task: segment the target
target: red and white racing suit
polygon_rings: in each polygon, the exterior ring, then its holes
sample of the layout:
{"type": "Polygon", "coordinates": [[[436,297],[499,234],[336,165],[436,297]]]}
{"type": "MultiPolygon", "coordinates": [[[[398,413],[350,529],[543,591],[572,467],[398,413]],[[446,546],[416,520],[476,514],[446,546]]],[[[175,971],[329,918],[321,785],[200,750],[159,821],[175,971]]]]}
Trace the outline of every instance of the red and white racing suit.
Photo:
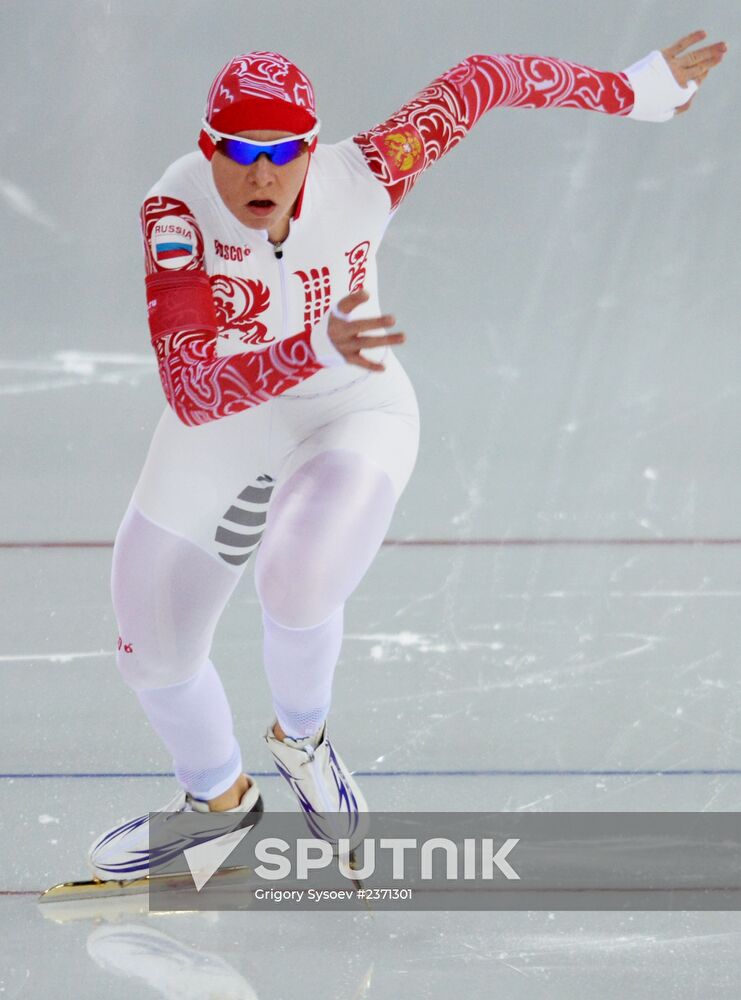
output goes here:
{"type": "Polygon", "coordinates": [[[662,121],[688,93],[672,88],[655,54],[624,73],[604,72],[562,60],[528,55],[473,55],[452,68],[379,125],[333,145],[318,145],[310,161],[301,209],[280,249],[268,242],[267,233],[243,226],[216,193],[209,162],[197,151],[174,162],[148,194],[142,208],[150,322],[162,385],[168,402],[116,542],[113,576],[114,603],[121,631],[119,667],[173,753],[180,780],[201,797],[227,787],[241,767],[229,736],[215,742],[201,732],[185,747],[167,724],[152,692],[167,688],[171,715],[176,685],[184,693],[179,718],[188,716],[185,693],[198,676],[198,701],[215,717],[221,712],[212,674],[204,675],[215,625],[251,553],[263,538],[256,565],[256,582],[266,625],[265,663],[278,716],[292,735],[310,735],[327,712],[332,674],[339,651],[342,606],[372,561],[414,464],[418,442],[418,411],[410,381],[388,347],[364,352],[387,366],[383,373],[344,364],[327,336],[328,310],[349,292],[364,285],[371,297],[352,317],[379,315],[376,257],[390,218],[425,170],[457,144],[486,112],[497,106],[529,108],[564,107],[662,121]],[[173,309],[170,291],[187,273],[196,290],[173,309]],[[214,304],[216,324],[198,327],[204,295],[214,304]],[[299,682],[289,664],[303,663],[299,682]]]}

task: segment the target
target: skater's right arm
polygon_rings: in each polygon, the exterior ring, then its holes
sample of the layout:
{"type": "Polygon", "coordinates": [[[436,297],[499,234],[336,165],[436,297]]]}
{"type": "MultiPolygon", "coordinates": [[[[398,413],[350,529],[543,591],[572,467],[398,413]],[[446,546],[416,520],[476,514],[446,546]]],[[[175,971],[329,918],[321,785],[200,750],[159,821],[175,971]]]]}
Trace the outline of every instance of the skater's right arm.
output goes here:
{"type": "Polygon", "coordinates": [[[311,330],[306,330],[261,350],[219,358],[216,354],[217,328],[210,284],[206,273],[177,275],[181,282],[166,284],[160,279],[172,276],[148,276],[146,280],[151,334],[161,381],[168,403],[183,423],[193,426],[223,418],[264,402],[290,389],[322,368],[311,348],[311,330]],[[181,310],[192,314],[182,319],[186,329],[178,329],[173,314],[181,310]],[[186,320],[193,322],[189,329],[186,320]]]}
{"type": "Polygon", "coordinates": [[[191,426],[207,423],[239,412],[281,394],[317,372],[323,367],[312,345],[312,328],[308,326],[296,334],[260,350],[223,357],[217,357],[216,347],[219,328],[209,278],[204,266],[203,239],[195,218],[186,204],[171,198],[147,198],[141,210],[147,269],[146,283],[148,314],[151,338],[156,354],[160,378],[168,403],[182,422],[191,426]],[[181,229],[177,235],[158,241],[152,239],[152,230],[159,220],[175,218],[181,229]]]}
{"type": "Polygon", "coordinates": [[[348,363],[374,371],[383,371],[384,365],[364,358],[361,349],[403,343],[403,333],[377,333],[381,329],[393,324],[393,316],[353,319],[348,315],[368,298],[362,288],[344,298],[314,325],[308,320],[298,333],[259,349],[221,357],[216,353],[220,328],[208,273],[205,266],[204,239],[196,217],[184,201],[169,196],[157,195],[146,198],[141,211],[146,263],[146,285],[149,326],[162,386],[169,405],[184,424],[193,426],[211,422],[263,403],[287,391],[325,367],[348,363]]]}

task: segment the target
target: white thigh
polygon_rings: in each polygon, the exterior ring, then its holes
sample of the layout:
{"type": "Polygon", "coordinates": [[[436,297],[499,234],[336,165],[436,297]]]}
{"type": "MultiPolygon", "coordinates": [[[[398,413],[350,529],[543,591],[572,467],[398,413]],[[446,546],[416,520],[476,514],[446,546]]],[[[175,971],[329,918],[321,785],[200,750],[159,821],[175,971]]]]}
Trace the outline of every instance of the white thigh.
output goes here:
{"type": "Polygon", "coordinates": [[[415,393],[406,372],[390,351],[386,359],[387,369],[384,373],[374,373],[360,385],[351,387],[340,394],[313,400],[276,400],[276,421],[280,420],[287,428],[286,440],[297,442],[283,458],[279,468],[279,481],[282,486],[301,465],[315,456],[330,450],[351,451],[363,456],[386,473],[392,483],[397,501],[405,487],[413,470],[419,447],[419,411],[415,393]]]}
{"type": "Polygon", "coordinates": [[[167,408],[156,428],[147,457],[132,499],[136,507],[153,522],[190,541],[239,573],[261,539],[267,508],[275,483],[275,461],[271,456],[271,402],[234,416],[197,427],[187,427],[167,408]]]}

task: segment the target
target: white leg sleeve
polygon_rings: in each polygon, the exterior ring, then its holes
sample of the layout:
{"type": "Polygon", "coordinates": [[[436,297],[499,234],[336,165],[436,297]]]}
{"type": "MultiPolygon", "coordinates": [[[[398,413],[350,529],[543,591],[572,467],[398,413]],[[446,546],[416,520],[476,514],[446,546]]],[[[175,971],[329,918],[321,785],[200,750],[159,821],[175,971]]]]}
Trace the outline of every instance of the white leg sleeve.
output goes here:
{"type": "Polygon", "coordinates": [[[117,534],[112,569],[112,596],[121,636],[116,659],[125,682],[134,689],[151,724],[172,755],[176,777],[185,788],[199,798],[213,798],[229,788],[243,770],[240,752],[233,733],[232,716],[219,676],[208,658],[215,626],[240,575],[222,565],[191,542],[165,530],[131,506],[117,534]]]}
{"type": "Polygon", "coordinates": [[[342,642],[344,606],[340,606],[325,623],[305,629],[291,629],[276,623],[263,609],[264,641],[264,662],[273,697],[273,705],[278,720],[283,730],[289,737],[300,738],[313,735],[329,713],[333,677],[342,642]]]}
{"type": "Polygon", "coordinates": [[[242,772],[241,752],[233,733],[231,711],[220,678],[210,660],[193,677],[181,684],[156,689],[138,690],[137,696],[150,722],[171,754],[176,778],[189,791],[198,798],[211,799],[226,791],[242,772]]]}
{"type": "Polygon", "coordinates": [[[255,582],[265,618],[264,663],[277,717],[288,736],[302,737],[314,733],[328,713],[333,676],[341,645],[343,604],[363,577],[383,541],[397,500],[390,477],[378,466],[359,453],[340,449],[323,452],[304,463],[275,491],[255,568],[255,582]]]}

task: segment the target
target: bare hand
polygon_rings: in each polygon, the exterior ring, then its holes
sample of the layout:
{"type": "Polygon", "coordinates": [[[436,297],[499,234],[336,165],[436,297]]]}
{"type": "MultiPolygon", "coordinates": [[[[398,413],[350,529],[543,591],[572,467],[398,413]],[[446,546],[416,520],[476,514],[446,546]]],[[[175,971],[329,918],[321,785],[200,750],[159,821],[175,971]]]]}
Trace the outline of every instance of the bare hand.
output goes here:
{"type": "MultiPolygon", "coordinates": [[[[369,336],[364,336],[368,331],[391,327],[396,323],[393,315],[383,315],[378,317],[353,320],[349,318],[343,319],[331,313],[328,326],[328,335],[334,346],[343,356],[347,362],[375,371],[384,371],[386,366],[369,361],[360,353],[362,349],[403,343],[406,337],[403,333],[369,336]]],[[[363,288],[351,293],[340,301],[337,308],[342,314],[348,314],[368,300],[369,295],[363,288]]]]}
{"type": "MultiPolygon", "coordinates": [[[[720,63],[727,51],[726,42],[720,42],[689,52],[685,51],[692,45],[706,38],[707,34],[702,30],[698,30],[680,39],[672,45],[661,51],[670,67],[675,78],[680,85],[685,86],[692,79],[699,87],[712,69],[720,63]]],[[[676,115],[687,110],[697,94],[693,94],[689,101],[676,109],[676,115]]]]}

